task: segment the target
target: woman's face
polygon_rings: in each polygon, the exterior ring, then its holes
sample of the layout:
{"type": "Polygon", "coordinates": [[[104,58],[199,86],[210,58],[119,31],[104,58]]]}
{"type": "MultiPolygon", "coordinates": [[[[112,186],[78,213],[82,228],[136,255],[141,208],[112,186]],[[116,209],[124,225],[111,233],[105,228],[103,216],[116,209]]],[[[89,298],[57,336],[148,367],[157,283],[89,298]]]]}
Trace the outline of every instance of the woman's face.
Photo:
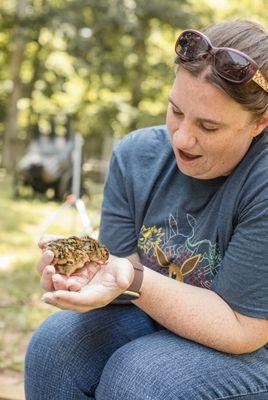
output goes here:
{"type": "Polygon", "coordinates": [[[166,122],[179,169],[185,174],[200,179],[209,179],[229,175],[246,153],[254,137],[259,133],[250,112],[243,110],[241,106],[221,90],[199,77],[195,77],[181,67],[177,75],[169,96],[169,103],[166,122]]]}

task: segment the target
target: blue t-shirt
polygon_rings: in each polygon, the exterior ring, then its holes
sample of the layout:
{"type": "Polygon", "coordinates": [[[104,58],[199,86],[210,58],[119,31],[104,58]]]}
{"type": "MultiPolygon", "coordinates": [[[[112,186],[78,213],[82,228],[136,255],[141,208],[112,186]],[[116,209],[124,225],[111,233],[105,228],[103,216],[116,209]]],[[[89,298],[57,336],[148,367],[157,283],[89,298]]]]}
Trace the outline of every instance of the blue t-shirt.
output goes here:
{"type": "Polygon", "coordinates": [[[255,139],[247,153],[229,176],[206,180],[202,180],[190,177],[179,171],[166,126],[158,126],[133,132],[122,139],[112,154],[109,172],[105,185],[100,230],[100,241],[107,246],[112,254],[123,258],[137,251],[143,264],[159,273],[168,274],[168,267],[175,265],[185,283],[213,290],[220,296],[236,311],[251,317],[268,318],[268,132],[264,132],[255,139]]]}

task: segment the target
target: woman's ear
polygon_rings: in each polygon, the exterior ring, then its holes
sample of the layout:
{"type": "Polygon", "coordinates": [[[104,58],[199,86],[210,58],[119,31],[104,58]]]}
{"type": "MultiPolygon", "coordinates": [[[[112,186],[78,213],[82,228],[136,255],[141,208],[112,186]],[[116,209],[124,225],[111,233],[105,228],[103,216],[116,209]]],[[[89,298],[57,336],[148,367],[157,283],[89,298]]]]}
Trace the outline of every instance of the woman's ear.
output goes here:
{"type": "Polygon", "coordinates": [[[253,136],[255,137],[259,135],[265,128],[268,128],[268,108],[265,113],[259,118],[257,119],[255,123],[255,127],[253,136]]]}

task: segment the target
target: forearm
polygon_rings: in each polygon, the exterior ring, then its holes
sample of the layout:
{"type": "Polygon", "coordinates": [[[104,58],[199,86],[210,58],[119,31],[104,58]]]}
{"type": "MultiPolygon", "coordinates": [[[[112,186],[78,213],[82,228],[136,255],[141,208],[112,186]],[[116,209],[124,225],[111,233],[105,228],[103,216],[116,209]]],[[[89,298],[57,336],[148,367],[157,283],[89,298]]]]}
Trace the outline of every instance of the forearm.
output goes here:
{"type": "Polygon", "coordinates": [[[206,289],[179,282],[166,277],[147,268],[144,269],[144,278],[141,290],[141,297],[133,303],[143,310],[163,326],[178,335],[218,350],[235,354],[239,354],[251,350],[247,349],[248,343],[245,331],[235,313],[223,299],[214,292],[206,289]]]}

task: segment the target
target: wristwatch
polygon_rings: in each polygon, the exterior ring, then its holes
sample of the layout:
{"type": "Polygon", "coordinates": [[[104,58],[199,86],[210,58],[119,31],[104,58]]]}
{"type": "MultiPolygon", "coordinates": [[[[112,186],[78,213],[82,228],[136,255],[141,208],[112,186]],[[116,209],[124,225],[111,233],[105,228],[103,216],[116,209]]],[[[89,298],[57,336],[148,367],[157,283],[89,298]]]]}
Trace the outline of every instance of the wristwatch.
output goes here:
{"type": "Polygon", "coordinates": [[[143,274],[144,268],[142,264],[128,259],[131,263],[134,269],[134,278],[129,288],[119,296],[112,302],[115,304],[122,304],[127,303],[129,304],[131,300],[135,300],[139,298],[141,293],[140,292],[143,280],[143,274]]]}

